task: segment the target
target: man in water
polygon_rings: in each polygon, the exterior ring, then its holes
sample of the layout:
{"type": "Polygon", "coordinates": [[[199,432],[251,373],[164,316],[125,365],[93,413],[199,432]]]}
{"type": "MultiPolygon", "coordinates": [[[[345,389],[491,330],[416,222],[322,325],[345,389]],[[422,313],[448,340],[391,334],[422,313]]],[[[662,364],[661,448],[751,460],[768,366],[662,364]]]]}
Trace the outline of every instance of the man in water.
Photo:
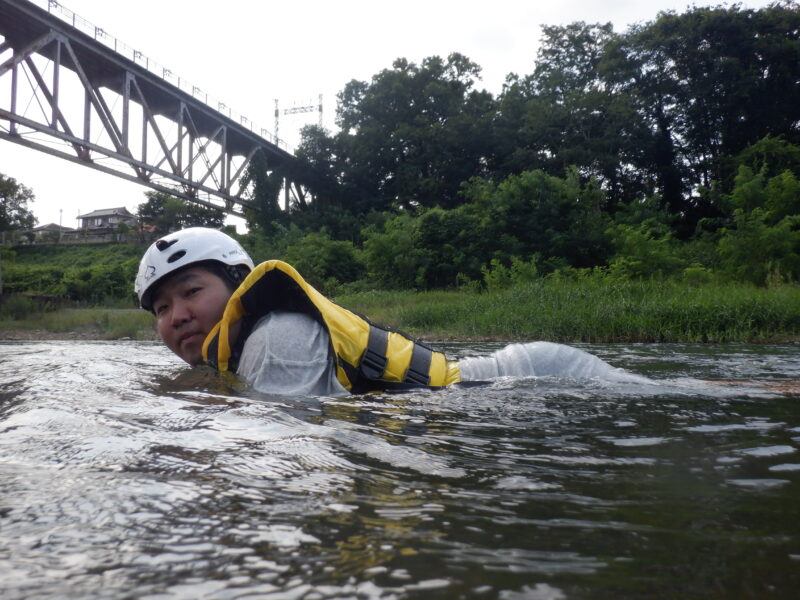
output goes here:
{"type": "Polygon", "coordinates": [[[335,395],[385,389],[407,389],[415,387],[443,387],[460,382],[495,379],[504,376],[535,376],[596,377],[619,379],[633,377],[581,350],[546,342],[511,345],[489,356],[450,360],[437,351],[399,332],[386,330],[328,300],[306,282],[292,267],[279,261],[269,261],[257,266],[237,241],[218,230],[191,227],[165,236],[151,245],[142,258],[134,287],[141,307],[155,314],[158,334],[169,349],[192,366],[208,363],[220,370],[232,370],[258,391],[291,395],[335,395]]]}

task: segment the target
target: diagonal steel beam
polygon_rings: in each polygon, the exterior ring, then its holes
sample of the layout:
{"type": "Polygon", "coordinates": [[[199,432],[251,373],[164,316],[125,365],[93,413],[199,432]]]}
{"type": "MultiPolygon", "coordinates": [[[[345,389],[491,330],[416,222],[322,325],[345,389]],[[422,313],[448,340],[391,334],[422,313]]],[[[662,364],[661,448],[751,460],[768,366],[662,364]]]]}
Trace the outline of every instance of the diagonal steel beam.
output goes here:
{"type": "Polygon", "coordinates": [[[94,108],[113,144],[118,152],[130,155],[130,151],[125,146],[122,142],[122,133],[114,121],[113,116],[103,97],[88,78],[77,56],[68,39],[64,36],[60,36],[63,40],[64,46],[67,50],[73,62],[74,69],[84,87],[88,100],[94,108]]]}
{"type": "MultiPolygon", "coordinates": [[[[225,130],[225,125],[220,125],[206,140],[204,143],[197,147],[197,152],[190,163],[189,168],[198,158],[202,158],[205,162],[207,171],[211,171],[212,167],[206,150],[211,143],[214,142],[218,135],[223,134],[225,130]]],[[[198,136],[194,136],[196,141],[198,136]]],[[[208,173],[206,173],[206,177],[203,179],[207,178],[208,173]]]]}
{"type": "Polygon", "coordinates": [[[254,155],[261,149],[256,145],[247,155],[243,163],[242,164],[233,175],[231,179],[235,181],[239,180],[242,175],[247,167],[251,162],[254,155]]]}
{"type": "Polygon", "coordinates": [[[46,46],[59,36],[51,29],[48,33],[35,40],[27,46],[18,51],[15,51],[14,55],[3,63],[0,67],[0,78],[16,65],[32,55],[36,53],[46,46]]]}
{"type": "Polygon", "coordinates": [[[173,173],[179,175],[179,170],[175,162],[172,157],[171,153],[156,121],[153,113],[145,96],[142,92],[134,75],[131,79],[132,86],[139,96],[139,102],[142,107],[146,121],[148,122],[157,139],[166,159],[169,163],[173,173]]]}
{"type": "MultiPolygon", "coordinates": [[[[43,95],[44,95],[57,119],[58,124],[60,124],[64,131],[69,136],[76,139],[70,127],[68,122],[58,106],[56,99],[52,93],[48,90],[47,85],[35,64],[28,56],[24,62],[36,81],[43,95]]],[[[72,143],[77,155],[86,160],[90,158],[89,153],[85,146],[81,144],[72,143]]],[[[55,124],[49,125],[56,130],[55,124]]]]}
{"type": "Polygon", "coordinates": [[[54,63],[52,85],[52,93],[53,99],[51,103],[53,106],[50,123],[53,128],[56,128],[57,116],[57,109],[59,97],[61,60],[61,45],[60,41],[56,41],[56,54],[54,58],[54,63]]]}
{"type": "Polygon", "coordinates": [[[218,184],[216,177],[213,170],[218,165],[219,165],[222,160],[224,155],[220,155],[212,164],[208,171],[206,173],[200,180],[198,183],[202,186],[206,180],[211,176],[214,180],[214,182],[218,184]]]}

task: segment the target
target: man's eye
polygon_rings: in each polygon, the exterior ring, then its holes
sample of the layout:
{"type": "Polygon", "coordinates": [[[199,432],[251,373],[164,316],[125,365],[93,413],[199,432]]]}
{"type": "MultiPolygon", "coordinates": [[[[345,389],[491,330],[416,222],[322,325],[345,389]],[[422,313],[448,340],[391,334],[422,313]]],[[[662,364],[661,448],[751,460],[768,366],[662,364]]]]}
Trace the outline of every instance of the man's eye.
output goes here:
{"type": "Polygon", "coordinates": [[[198,292],[203,288],[197,287],[193,287],[188,290],[187,295],[188,296],[194,295],[194,294],[198,292]]]}
{"type": "Polygon", "coordinates": [[[167,305],[159,305],[155,307],[155,313],[157,316],[163,314],[167,309],[167,305]]]}

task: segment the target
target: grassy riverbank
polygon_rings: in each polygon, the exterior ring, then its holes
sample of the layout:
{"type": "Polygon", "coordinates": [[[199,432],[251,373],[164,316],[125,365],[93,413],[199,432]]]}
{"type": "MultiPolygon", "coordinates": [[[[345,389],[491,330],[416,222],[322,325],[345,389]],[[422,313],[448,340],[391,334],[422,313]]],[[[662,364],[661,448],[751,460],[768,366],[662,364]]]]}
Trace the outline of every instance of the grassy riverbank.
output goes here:
{"type": "Polygon", "coordinates": [[[742,284],[705,283],[695,286],[679,281],[614,281],[600,276],[566,280],[540,279],[505,290],[481,294],[453,291],[419,293],[413,292],[372,292],[349,295],[336,299],[343,305],[370,316],[374,320],[430,339],[449,340],[547,340],[564,342],[756,342],[800,340],[800,286],[784,285],[769,289],[742,284]]]}
{"type": "Polygon", "coordinates": [[[43,312],[33,312],[22,318],[0,317],[0,340],[32,340],[43,339],[66,340],[75,339],[108,340],[124,339],[151,340],[158,339],[155,332],[153,316],[144,311],[136,309],[64,308],[58,310],[43,312]]]}
{"type": "MultiPolygon", "coordinates": [[[[784,285],[768,289],[742,284],[706,283],[694,286],[678,280],[646,281],[616,281],[599,277],[584,277],[577,279],[540,279],[495,292],[451,291],[418,292],[404,291],[374,291],[338,296],[337,302],[382,323],[429,340],[546,340],[568,342],[791,342],[800,340],[800,285],[784,285]]],[[[7,303],[0,310],[0,339],[155,339],[153,316],[137,309],[73,308],[42,312],[30,307],[11,316],[7,303]]]]}

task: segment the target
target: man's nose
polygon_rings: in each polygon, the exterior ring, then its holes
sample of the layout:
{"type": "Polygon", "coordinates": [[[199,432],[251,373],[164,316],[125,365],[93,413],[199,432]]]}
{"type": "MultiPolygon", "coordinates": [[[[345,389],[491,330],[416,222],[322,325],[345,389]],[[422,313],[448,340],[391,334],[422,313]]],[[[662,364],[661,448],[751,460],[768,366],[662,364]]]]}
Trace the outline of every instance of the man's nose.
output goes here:
{"type": "Polygon", "coordinates": [[[171,316],[172,326],[177,327],[193,318],[193,314],[190,305],[186,302],[182,300],[176,300],[172,308],[171,316]]]}

